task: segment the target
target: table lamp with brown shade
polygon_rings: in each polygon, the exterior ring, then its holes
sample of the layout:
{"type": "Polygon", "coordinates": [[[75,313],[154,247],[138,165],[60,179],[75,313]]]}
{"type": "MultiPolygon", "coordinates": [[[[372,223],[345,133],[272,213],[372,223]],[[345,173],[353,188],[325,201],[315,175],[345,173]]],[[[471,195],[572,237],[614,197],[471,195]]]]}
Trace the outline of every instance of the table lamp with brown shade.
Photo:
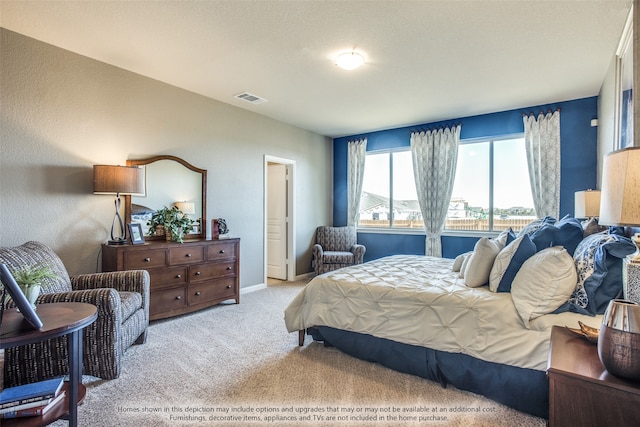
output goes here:
{"type": "Polygon", "coordinates": [[[94,194],[115,194],[115,215],[112,223],[109,244],[126,244],[126,234],[124,224],[120,212],[120,208],[121,204],[120,195],[124,194],[135,195],[144,195],[144,169],[137,166],[93,165],[94,179],[94,194]]]}

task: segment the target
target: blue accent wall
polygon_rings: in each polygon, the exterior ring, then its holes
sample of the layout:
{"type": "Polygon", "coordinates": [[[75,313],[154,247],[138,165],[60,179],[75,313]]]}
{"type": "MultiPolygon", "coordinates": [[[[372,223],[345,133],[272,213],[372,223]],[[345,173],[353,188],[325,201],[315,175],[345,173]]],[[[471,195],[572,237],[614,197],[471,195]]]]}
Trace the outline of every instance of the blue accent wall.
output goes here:
{"type": "MultiPolygon", "coordinates": [[[[524,133],[523,114],[546,112],[560,108],[561,143],[561,177],[560,208],[561,216],[574,213],[574,192],[597,187],[597,128],[591,126],[590,121],[597,117],[597,96],[581,99],[463,118],[455,118],[445,121],[348,136],[334,139],[334,194],[333,217],[334,225],[342,226],[347,224],[347,142],[358,137],[367,137],[367,151],[371,151],[409,146],[411,131],[420,128],[433,128],[443,125],[461,124],[461,139],[467,139],[524,133]]],[[[393,254],[417,254],[424,255],[425,235],[416,235],[358,232],[358,241],[367,247],[365,261],[393,254]]],[[[442,236],[443,257],[453,258],[461,253],[472,250],[477,238],[465,237],[442,236]]]]}

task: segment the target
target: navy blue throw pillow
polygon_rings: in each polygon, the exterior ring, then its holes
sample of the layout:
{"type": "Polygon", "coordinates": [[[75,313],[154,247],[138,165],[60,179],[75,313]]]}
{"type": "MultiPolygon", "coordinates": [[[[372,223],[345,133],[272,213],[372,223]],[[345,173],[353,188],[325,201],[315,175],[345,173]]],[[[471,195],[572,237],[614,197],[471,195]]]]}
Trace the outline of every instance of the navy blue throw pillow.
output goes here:
{"type": "Polygon", "coordinates": [[[579,243],[583,240],[584,232],[580,221],[569,216],[566,216],[555,224],[544,224],[531,235],[531,239],[535,245],[538,251],[553,246],[563,246],[570,255],[573,255],[579,243]]]}

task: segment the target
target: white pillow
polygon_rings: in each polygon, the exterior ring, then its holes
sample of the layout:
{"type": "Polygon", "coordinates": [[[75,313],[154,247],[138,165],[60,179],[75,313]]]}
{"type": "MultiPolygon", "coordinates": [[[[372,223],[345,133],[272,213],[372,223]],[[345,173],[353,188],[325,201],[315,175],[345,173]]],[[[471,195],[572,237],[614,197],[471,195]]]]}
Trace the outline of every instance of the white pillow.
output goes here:
{"type": "Polygon", "coordinates": [[[493,240],[483,236],[475,245],[473,254],[468,259],[464,273],[465,284],[469,287],[477,287],[482,286],[488,283],[492,266],[497,255],[505,245],[499,241],[493,240]]]}
{"type": "Polygon", "coordinates": [[[554,246],[543,250],[526,260],[514,278],[511,289],[511,296],[516,309],[527,328],[529,321],[545,314],[553,312],[569,299],[577,284],[577,272],[571,255],[561,246],[554,246]]]}
{"type": "Polygon", "coordinates": [[[463,254],[463,258],[462,262],[458,276],[459,278],[463,279],[469,261],[473,253],[472,251],[465,254],[463,254]]]}
{"type": "Polygon", "coordinates": [[[455,272],[460,272],[465,259],[471,254],[471,252],[467,252],[457,256],[454,260],[453,266],[452,267],[452,271],[455,272]]]}

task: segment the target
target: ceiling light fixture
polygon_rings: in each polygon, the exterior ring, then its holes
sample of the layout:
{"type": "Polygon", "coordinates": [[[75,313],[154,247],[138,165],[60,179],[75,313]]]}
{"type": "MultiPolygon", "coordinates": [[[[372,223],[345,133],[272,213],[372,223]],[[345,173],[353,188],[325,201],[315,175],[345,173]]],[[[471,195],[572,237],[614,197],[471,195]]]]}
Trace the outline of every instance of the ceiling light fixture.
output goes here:
{"type": "Polygon", "coordinates": [[[337,57],[335,62],[337,66],[345,70],[353,70],[359,67],[364,64],[364,57],[360,54],[354,51],[349,51],[351,52],[346,52],[341,54],[337,57]]]}

